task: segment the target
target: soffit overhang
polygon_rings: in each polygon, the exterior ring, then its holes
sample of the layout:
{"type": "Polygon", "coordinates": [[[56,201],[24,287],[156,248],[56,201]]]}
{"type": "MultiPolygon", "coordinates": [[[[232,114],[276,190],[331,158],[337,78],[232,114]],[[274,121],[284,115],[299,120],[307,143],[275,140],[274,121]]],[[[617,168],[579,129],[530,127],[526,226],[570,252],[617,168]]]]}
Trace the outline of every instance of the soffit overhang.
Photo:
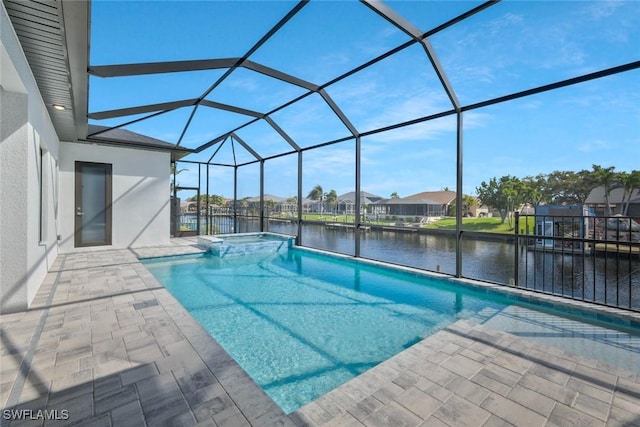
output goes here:
{"type": "Polygon", "coordinates": [[[89,16],[90,2],[78,1],[63,1],[41,0],[37,2],[20,0],[3,0],[6,9],[54,126],[60,140],[74,142],[86,137],[87,127],[87,107],[88,77],[86,72],[88,52],[89,16]],[[54,109],[52,105],[60,105],[66,108],[61,111],[54,109]]]}

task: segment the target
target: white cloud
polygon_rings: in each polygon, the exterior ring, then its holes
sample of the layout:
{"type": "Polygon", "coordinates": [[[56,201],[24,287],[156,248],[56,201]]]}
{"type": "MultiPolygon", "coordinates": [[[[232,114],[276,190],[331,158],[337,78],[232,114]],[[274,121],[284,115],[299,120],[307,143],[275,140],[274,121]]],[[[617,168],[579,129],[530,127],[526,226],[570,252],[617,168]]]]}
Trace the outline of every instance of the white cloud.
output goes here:
{"type": "Polygon", "coordinates": [[[321,175],[344,176],[346,175],[353,176],[354,172],[355,153],[354,149],[342,148],[334,146],[305,152],[303,155],[303,171],[305,175],[321,175]]]}
{"type": "Polygon", "coordinates": [[[439,169],[427,167],[417,169],[394,169],[392,173],[384,169],[376,169],[366,174],[363,173],[362,182],[362,190],[370,192],[385,197],[389,197],[392,192],[396,192],[402,197],[425,191],[434,191],[439,190],[446,186],[453,188],[455,185],[455,172],[454,168],[450,173],[443,174],[439,169]]]}
{"type": "MultiPolygon", "coordinates": [[[[188,147],[197,147],[212,140],[214,138],[221,134],[213,131],[209,132],[194,133],[192,134],[187,131],[181,143],[181,146],[188,147]]],[[[178,136],[174,139],[177,143],[178,136]]],[[[213,154],[213,151],[210,153],[213,154]]]]}
{"type": "Polygon", "coordinates": [[[498,35],[502,36],[504,32],[518,26],[522,25],[524,21],[523,15],[509,12],[482,25],[483,29],[480,31],[489,31],[493,35],[498,35]]]}
{"type": "Polygon", "coordinates": [[[255,78],[247,77],[241,77],[233,76],[235,77],[225,80],[228,86],[234,89],[240,89],[244,91],[251,92],[255,91],[259,86],[259,85],[255,78]]]}
{"type": "Polygon", "coordinates": [[[453,133],[455,139],[456,124],[455,115],[446,117],[396,129],[391,131],[375,134],[366,138],[376,141],[391,142],[395,141],[420,140],[432,140],[437,138],[446,133],[453,133]]]}
{"type": "Polygon", "coordinates": [[[463,66],[456,67],[452,71],[454,75],[467,81],[479,82],[484,83],[491,83],[496,80],[496,76],[495,71],[490,67],[486,65],[482,65],[474,66],[468,63],[463,66]]]}
{"type": "Polygon", "coordinates": [[[349,84],[340,84],[337,88],[333,86],[328,86],[327,91],[335,101],[339,100],[343,102],[351,101],[352,102],[365,97],[376,95],[380,88],[378,84],[374,78],[367,78],[356,81],[349,81],[349,84]]]}
{"type": "MultiPolygon", "coordinates": [[[[387,95],[385,101],[379,104],[380,108],[375,112],[378,114],[373,115],[364,122],[363,129],[371,130],[403,122],[437,112],[444,111],[452,108],[446,104],[444,94],[429,90],[416,88],[416,91],[401,94],[387,95]]],[[[432,124],[427,127],[435,125],[432,124]]]]}
{"type": "Polygon", "coordinates": [[[579,145],[575,148],[582,152],[588,153],[596,151],[608,150],[611,146],[610,142],[602,140],[592,140],[594,141],[589,141],[579,145]]]}
{"type": "Polygon", "coordinates": [[[602,0],[595,2],[587,2],[588,6],[586,12],[592,19],[597,20],[602,20],[607,18],[616,13],[624,4],[624,2],[619,0],[602,0]]]}
{"type": "MultiPolygon", "coordinates": [[[[412,165],[424,160],[433,161],[437,158],[447,161],[455,162],[455,157],[449,158],[446,156],[451,152],[441,147],[437,147],[427,144],[414,143],[411,146],[405,145],[400,146],[392,144],[383,145],[379,144],[366,144],[363,148],[361,160],[364,169],[371,170],[378,167],[387,170],[391,165],[395,165],[394,170],[402,170],[402,166],[412,165]]],[[[450,142],[455,145],[455,140],[450,142]]]]}
{"type": "Polygon", "coordinates": [[[421,117],[452,109],[451,105],[443,90],[439,87],[430,87],[426,82],[424,76],[419,75],[409,80],[404,80],[400,78],[392,83],[384,80],[375,73],[368,73],[357,78],[341,84],[333,89],[329,87],[329,92],[339,106],[360,131],[372,130],[404,122],[421,117]]]}
{"type": "Polygon", "coordinates": [[[521,106],[521,108],[526,109],[533,110],[537,110],[543,107],[543,103],[539,100],[533,99],[525,99],[525,101],[521,106]]]}
{"type": "MultiPolygon", "coordinates": [[[[425,141],[441,139],[445,136],[453,143],[455,143],[457,124],[455,115],[451,115],[445,117],[424,122],[368,136],[367,140],[384,142],[405,141],[413,141],[420,140],[425,141]]],[[[463,125],[466,130],[483,126],[490,118],[489,114],[472,111],[463,114],[463,125]]],[[[399,110],[397,115],[402,116],[402,114],[399,110]]],[[[407,117],[411,117],[408,112],[407,117]]]]}
{"type": "Polygon", "coordinates": [[[272,117],[281,128],[297,143],[302,146],[307,146],[325,142],[342,137],[350,136],[349,132],[345,126],[319,95],[312,95],[295,104],[276,113],[272,117]]]}

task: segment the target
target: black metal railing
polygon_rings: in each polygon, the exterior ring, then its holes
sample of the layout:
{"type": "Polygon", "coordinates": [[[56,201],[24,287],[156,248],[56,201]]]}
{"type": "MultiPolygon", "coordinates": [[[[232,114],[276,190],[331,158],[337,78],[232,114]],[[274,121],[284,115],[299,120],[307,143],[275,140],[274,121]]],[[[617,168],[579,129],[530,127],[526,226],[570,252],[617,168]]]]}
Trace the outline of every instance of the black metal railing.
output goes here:
{"type": "Polygon", "coordinates": [[[516,230],[515,259],[521,258],[515,263],[517,281],[515,286],[542,292],[594,303],[640,311],[640,229],[637,221],[631,218],[615,216],[535,216],[535,229],[523,234],[519,223],[524,217],[516,218],[516,230]]]}
{"type": "MultiPolygon", "coordinates": [[[[515,216],[513,234],[463,231],[460,242],[463,247],[462,277],[465,277],[598,304],[640,311],[640,231],[637,219],[615,216],[565,216],[555,215],[515,216]],[[477,242],[482,242],[483,251],[476,250],[477,242]]],[[[200,214],[200,234],[223,234],[262,231],[273,230],[295,235],[297,231],[297,213],[266,209],[262,221],[259,209],[241,207],[237,208],[217,208],[200,214]]],[[[302,223],[303,227],[312,226],[325,228],[325,222],[307,220],[302,223]]],[[[412,227],[411,231],[429,235],[438,231],[412,227]]],[[[440,236],[455,243],[455,233],[440,236]]],[[[351,254],[346,246],[336,250],[351,254]]],[[[352,243],[353,237],[345,233],[345,238],[352,243]]],[[[429,270],[429,265],[422,266],[412,265],[429,270]]],[[[389,232],[390,227],[383,227],[383,232],[389,232]]],[[[323,247],[322,242],[316,242],[317,247],[323,247]]]]}
{"type": "MultiPolygon", "coordinates": [[[[222,208],[210,209],[210,213],[202,212],[200,216],[201,220],[200,229],[200,233],[210,235],[255,232],[261,231],[261,220],[260,211],[255,208],[245,208],[241,207],[236,209],[230,208],[222,208]]],[[[271,223],[292,223],[297,222],[297,214],[293,213],[270,210],[265,210],[263,225],[263,231],[269,231],[271,223]]]]}

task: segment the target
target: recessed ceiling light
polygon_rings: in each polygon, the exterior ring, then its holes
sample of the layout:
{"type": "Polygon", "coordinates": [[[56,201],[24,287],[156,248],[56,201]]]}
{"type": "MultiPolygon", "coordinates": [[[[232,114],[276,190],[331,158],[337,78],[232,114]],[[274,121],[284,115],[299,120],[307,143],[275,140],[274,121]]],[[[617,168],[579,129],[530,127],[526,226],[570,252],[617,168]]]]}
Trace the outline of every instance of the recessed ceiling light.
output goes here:
{"type": "Polygon", "coordinates": [[[62,111],[62,110],[66,110],[66,107],[62,105],[58,104],[53,104],[52,107],[57,110],[62,111]]]}

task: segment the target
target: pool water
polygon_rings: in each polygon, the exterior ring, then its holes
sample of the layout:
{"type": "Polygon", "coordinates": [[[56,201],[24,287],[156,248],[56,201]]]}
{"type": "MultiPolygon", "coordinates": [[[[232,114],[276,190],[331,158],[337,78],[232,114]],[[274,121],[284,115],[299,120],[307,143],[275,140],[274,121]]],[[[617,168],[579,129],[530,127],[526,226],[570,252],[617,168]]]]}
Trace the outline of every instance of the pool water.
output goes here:
{"type": "Polygon", "coordinates": [[[459,319],[469,319],[484,323],[492,321],[507,330],[516,324],[507,315],[514,300],[469,289],[438,279],[293,248],[283,252],[230,258],[220,258],[207,255],[143,261],[156,277],[227,351],[285,412],[289,413],[459,319]]]}

